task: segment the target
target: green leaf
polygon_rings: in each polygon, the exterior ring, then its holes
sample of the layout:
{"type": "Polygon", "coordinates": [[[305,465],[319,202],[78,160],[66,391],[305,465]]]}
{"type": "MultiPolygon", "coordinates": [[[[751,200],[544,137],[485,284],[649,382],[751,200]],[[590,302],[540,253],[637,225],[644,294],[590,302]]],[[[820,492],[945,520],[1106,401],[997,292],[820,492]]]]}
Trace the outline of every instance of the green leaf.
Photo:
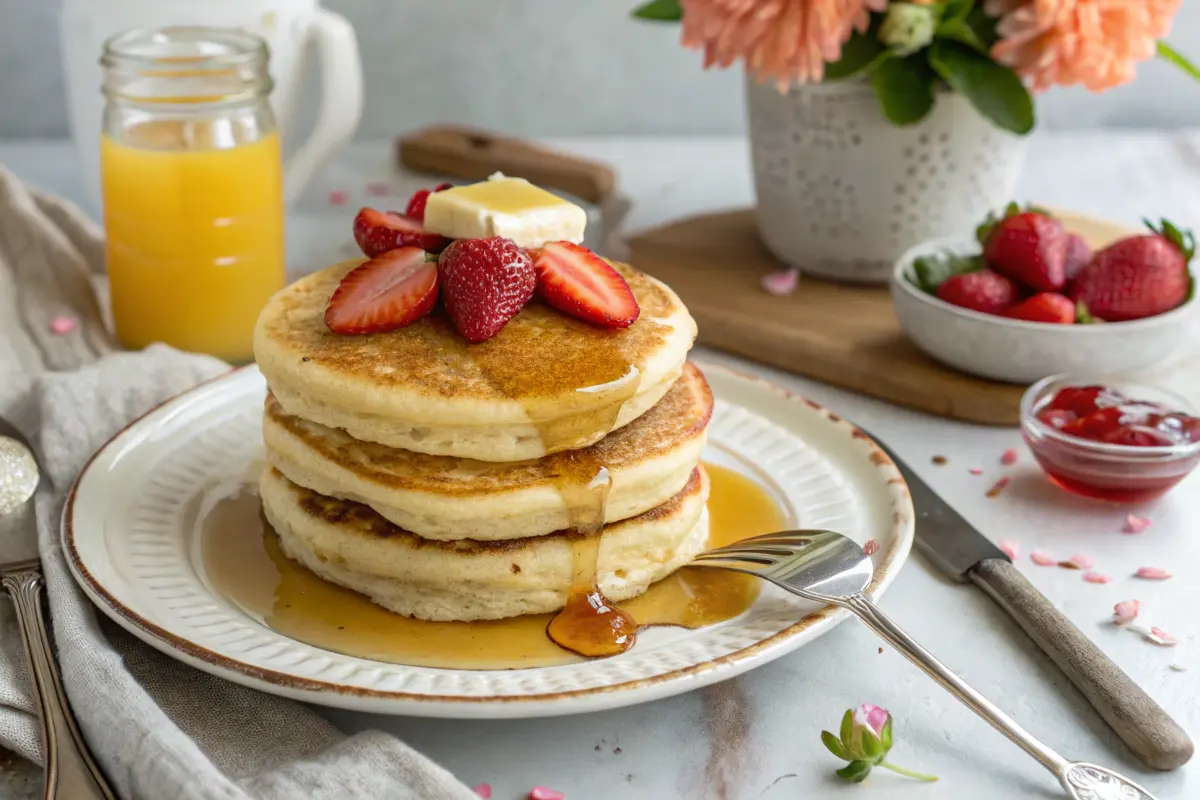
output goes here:
{"type": "Polygon", "coordinates": [[[854,761],[844,767],[836,771],[837,775],[847,781],[855,783],[861,782],[869,775],[872,765],[865,761],[854,761]]]}
{"type": "Polygon", "coordinates": [[[1194,79],[1200,82],[1200,69],[1187,58],[1165,42],[1161,40],[1157,42],[1156,52],[1158,57],[1175,66],[1194,79]]]}
{"type": "Polygon", "coordinates": [[[1182,230],[1166,219],[1162,219],[1158,228],[1146,218],[1142,220],[1151,231],[1166,239],[1178,248],[1185,256],[1189,262],[1195,254],[1196,246],[1195,236],[1191,230],[1182,230]]]}
{"type": "Polygon", "coordinates": [[[893,742],[892,737],[892,716],[889,714],[881,733],[881,742],[883,751],[885,755],[890,751],[893,742]]]}
{"type": "Polygon", "coordinates": [[[683,14],[683,8],[678,0],[648,0],[650,1],[632,11],[632,15],[636,18],[655,21],[674,22],[681,21],[683,14]]]}
{"type": "Polygon", "coordinates": [[[882,746],[881,741],[870,732],[864,731],[862,734],[861,739],[863,754],[870,763],[875,763],[884,753],[882,746]]]}
{"type": "Polygon", "coordinates": [[[915,276],[915,284],[925,292],[936,295],[938,287],[946,280],[954,275],[981,270],[986,266],[982,255],[962,256],[946,253],[938,255],[923,256],[914,260],[912,272],[915,276]]]}
{"type": "Polygon", "coordinates": [[[996,29],[998,19],[986,13],[982,7],[974,4],[965,17],[965,23],[988,50],[1000,39],[996,29]]]}
{"type": "Polygon", "coordinates": [[[1093,317],[1086,305],[1081,299],[1076,304],[1076,324],[1096,324],[1100,322],[1097,318],[1093,317]]]}
{"type": "Polygon", "coordinates": [[[881,62],[871,74],[871,82],[887,119],[896,125],[908,125],[917,123],[926,117],[933,107],[936,76],[926,60],[924,53],[919,53],[903,58],[891,58],[881,62]]]}
{"type": "Polygon", "coordinates": [[[872,17],[868,30],[862,33],[855,31],[847,42],[842,47],[840,60],[826,65],[824,75],[825,80],[834,81],[869,74],[884,61],[888,58],[889,50],[878,40],[878,32],[883,16],[875,13],[872,17]]]}
{"type": "Polygon", "coordinates": [[[956,41],[969,47],[982,55],[987,55],[990,48],[978,35],[973,28],[963,20],[945,21],[937,28],[935,34],[938,38],[956,41]]]}
{"type": "Polygon", "coordinates": [[[1012,70],[997,63],[986,56],[961,43],[948,40],[936,40],[929,50],[929,64],[954,90],[964,94],[978,111],[1002,129],[1023,135],[1032,130],[1034,123],[1033,103],[1029,92],[1012,70]]]}
{"type": "Polygon", "coordinates": [[[948,22],[963,21],[975,5],[975,0],[948,0],[944,4],[941,17],[943,24],[948,22]]]}
{"type": "Polygon", "coordinates": [[[848,754],[840,741],[832,733],[823,730],[821,733],[821,740],[828,750],[834,755],[839,758],[847,761],[851,760],[848,754]]]}
{"type": "Polygon", "coordinates": [[[848,709],[845,713],[842,719],[839,732],[840,736],[840,741],[848,747],[853,729],[853,711],[848,709]]]}

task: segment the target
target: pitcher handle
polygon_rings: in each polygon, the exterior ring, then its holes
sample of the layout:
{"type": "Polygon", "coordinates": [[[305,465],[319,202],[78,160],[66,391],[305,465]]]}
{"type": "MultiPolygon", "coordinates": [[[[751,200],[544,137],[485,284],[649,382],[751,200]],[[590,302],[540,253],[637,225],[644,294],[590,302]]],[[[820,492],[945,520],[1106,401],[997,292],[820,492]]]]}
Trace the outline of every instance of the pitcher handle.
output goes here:
{"type": "Polygon", "coordinates": [[[354,29],[343,16],[319,8],[312,18],[308,34],[319,50],[321,95],[317,119],[308,137],[287,163],[284,172],[284,200],[289,204],[297,198],[320,167],[338,150],[347,143],[356,131],[363,109],[363,82],[362,67],[354,29]]]}

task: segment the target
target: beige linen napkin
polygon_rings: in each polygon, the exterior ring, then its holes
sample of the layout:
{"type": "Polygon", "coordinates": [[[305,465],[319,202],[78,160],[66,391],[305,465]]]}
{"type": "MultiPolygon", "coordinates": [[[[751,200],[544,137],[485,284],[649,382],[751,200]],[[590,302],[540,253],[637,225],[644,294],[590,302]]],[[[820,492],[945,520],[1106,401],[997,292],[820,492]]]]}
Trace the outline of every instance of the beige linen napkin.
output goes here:
{"type": "MultiPolygon", "coordinates": [[[[105,327],[92,283],[104,258],[100,229],[71,205],[25,186],[0,164],[0,413],[33,441],[46,478],[36,502],[37,538],[45,570],[53,629],[66,689],[87,740],[121,797],[151,800],[195,798],[469,800],[476,796],[444,770],[391,736],[372,731],[348,737],[301,704],[261,693],[207,675],[164,656],[113,625],[89,603],[70,576],[59,545],[59,520],[65,495],[88,457],[120,428],[162,400],[228,368],[219,361],[158,346],[136,353],[117,352],[105,327]]],[[[10,604],[0,601],[0,744],[37,763],[42,756],[30,685],[10,604]]],[[[14,549],[11,543],[0,542],[0,561],[14,549]]]]}

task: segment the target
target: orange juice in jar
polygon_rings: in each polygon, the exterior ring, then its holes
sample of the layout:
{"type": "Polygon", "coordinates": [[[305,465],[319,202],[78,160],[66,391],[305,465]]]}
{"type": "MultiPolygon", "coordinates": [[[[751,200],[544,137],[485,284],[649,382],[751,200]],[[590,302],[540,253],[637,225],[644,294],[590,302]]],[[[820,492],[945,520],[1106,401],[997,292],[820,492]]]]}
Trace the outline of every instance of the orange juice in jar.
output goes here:
{"type": "Polygon", "coordinates": [[[101,146],[101,162],[109,280],[116,333],[122,344],[134,349],[158,342],[236,362],[250,361],[252,329],[261,306],[284,282],[284,227],[279,137],[266,99],[271,87],[265,45],[257,36],[234,30],[189,27],[124,33],[108,41],[104,53],[106,107],[101,146]]]}

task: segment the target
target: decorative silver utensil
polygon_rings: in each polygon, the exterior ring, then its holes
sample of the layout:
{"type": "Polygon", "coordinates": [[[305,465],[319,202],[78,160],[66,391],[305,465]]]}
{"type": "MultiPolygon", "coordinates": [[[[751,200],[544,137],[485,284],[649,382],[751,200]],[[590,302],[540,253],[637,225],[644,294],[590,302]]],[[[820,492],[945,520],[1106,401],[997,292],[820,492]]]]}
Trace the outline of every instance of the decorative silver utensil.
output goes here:
{"type": "Polygon", "coordinates": [[[797,530],[759,536],[700,554],[691,562],[693,566],[725,569],[760,577],[802,598],[847,609],[941,685],[1054,774],[1069,795],[1076,800],[1155,800],[1151,794],[1130,780],[1106,768],[1089,763],[1071,762],[1040,741],[950,670],[881,611],[864,591],[873,576],[873,564],[860,545],[836,532],[821,530],[797,530]]]}
{"type": "Polygon", "coordinates": [[[39,705],[45,757],[45,782],[44,797],[48,800],[114,800],[114,795],[89,752],[70,710],[61,682],[48,632],[43,604],[43,579],[40,561],[36,553],[32,499],[40,480],[38,465],[24,437],[9,423],[0,418],[0,547],[8,560],[0,565],[0,582],[12,597],[39,705]]]}

